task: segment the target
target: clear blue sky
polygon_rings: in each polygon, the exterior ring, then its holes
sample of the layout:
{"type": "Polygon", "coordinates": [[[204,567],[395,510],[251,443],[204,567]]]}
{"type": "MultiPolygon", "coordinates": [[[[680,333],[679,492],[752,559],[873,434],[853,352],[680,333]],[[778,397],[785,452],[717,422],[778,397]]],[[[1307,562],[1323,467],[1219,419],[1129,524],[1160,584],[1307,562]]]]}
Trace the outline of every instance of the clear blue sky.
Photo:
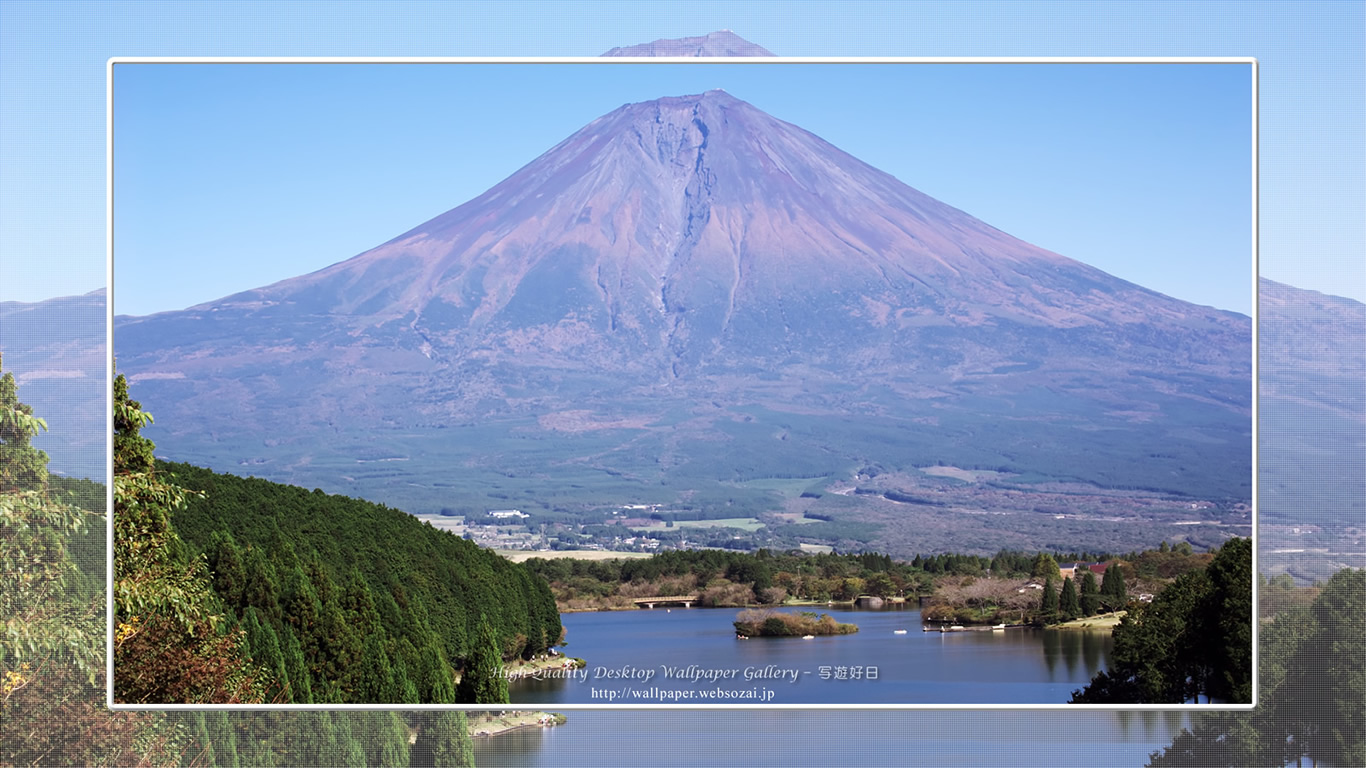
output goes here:
{"type": "MultiPolygon", "coordinates": [[[[105,59],[115,55],[596,55],[613,46],[728,28],[778,53],[790,55],[1156,55],[1257,56],[1261,63],[1261,274],[1291,284],[1366,300],[1366,182],[1362,136],[1366,131],[1366,24],[1361,3],[1240,2],[870,3],[598,3],[36,3],[5,1],[0,6],[0,299],[34,300],[89,291],[105,283],[105,59]]],[[[1129,231],[1098,246],[1092,217],[1069,214],[1105,206],[1092,190],[1051,207],[1045,194],[1068,187],[1065,179],[1031,179],[1049,185],[1020,198],[1013,168],[960,154],[930,155],[857,133],[878,123],[838,125],[840,115],[812,100],[793,109],[735,86],[734,91],[782,118],[797,122],[908,182],[1018,236],[1184,298],[1247,311],[1241,276],[1203,277],[1191,270],[1209,257],[1158,264],[1149,280],[1144,264],[1170,250],[1161,224],[1143,224],[1137,237],[1158,245],[1146,255],[1133,251],[1117,266],[1106,263],[1107,252],[1129,247],[1129,231]],[[942,160],[973,169],[961,174],[940,173],[932,164],[942,160]]],[[[313,268],[351,255],[476,193],[529,158],[489,159],[486,168],[447,153],[436,171],[403,180],[414,201],[391,212],[371,195],[354,235],[309,249],[313,268]]],[[[223,290],[191,294],[182,281],[136,286],[119,281],[120,311],[162,310],[283,277],[282,270],[255,273],[245,260],[223,290]],[[165,298],[136,299],[142,289],[165,298]]],[[[243,210],[223,209],[213,239],[250,240],[250,231],[268,217],[250,221],[243,210]]],[[[546,111],[539,151],[585,121],[593,108],[574,116],[546,111]]],[[[436,98],[390,116],[395,124],[420,120],[448,109],[436,98]]],[[[988,149],[983,125],[961,139],[988,149]]],[[[469,103],[462,120],[487,121],[479,104],[469,103]]],[[[332,171],[333,193],[357,189],[332,171]]],[[[859,101],[852,85],[830,97],[859,101]]],[[[184,261],[207,258],[199,250],[177,256],[184,261]]],[[[413,148],[389,146],[392,158],[413,148]]],[[[945,131],[934,137],[943,141],[961,138],[945,131]]]]}
{"type": "Polygon", "coordinates": [[[624,103],[721,88],[1006,231],[1146,286],[1201,303],[1250,313],[1252,90],[1251,65],[953,64],[525,64],[367,65],[133,64],[114,65],[115,309],[132,315],[175,309],[311,271],[364,251],[486,190],[588,122],[624,103]]]}

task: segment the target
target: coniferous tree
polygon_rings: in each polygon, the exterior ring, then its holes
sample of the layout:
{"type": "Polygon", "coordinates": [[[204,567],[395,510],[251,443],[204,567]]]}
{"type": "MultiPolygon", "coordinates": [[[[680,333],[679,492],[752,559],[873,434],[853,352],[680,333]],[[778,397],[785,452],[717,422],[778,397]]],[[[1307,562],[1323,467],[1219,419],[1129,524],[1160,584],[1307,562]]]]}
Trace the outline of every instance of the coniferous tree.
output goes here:
{"type": "Polygon", "coordinates": [[[407,768],[412,763],[408,729],[398,712],[373,712],[351,711],[353,731],[366,734],[361,740],[366,756],[365,765],[380,768],[407,768]]]}
{"type": "Polygon", "coordinates": [[[246,635],[246,639],[252,661],[267,670],[274,679],[274,683],[265,691],[266,702],[283,703],[288,701],[289,677],[277,634],[269,623],[262,623],[259,612],[254,608],[248,608],[242,623],[246,635]]]}
{"type": "Polygon", "coordinates": [[[288,700],[293,703],[315,703],[312,690],[312,677],[300,643],[292,625],[285,624],[280,637],[281,651],[289,683],[288,700]]]}
{"type": "Polygon", "coordinates": [[[1101,601],[1097,584],[1094,574],[1088,569],[1082,577],[1080,589],[1080,598],[1082,615],[1091,616],[1100,612],[1101,606],[1101,601]]]}
{"type": "Polygon", "coordinates": [[[486,704],[506,703],[510,700],[507,680],[503,673],[503,663],[496,635],[487,620],[481,617],[476,635],[476,643],[471,656],[467,661],[456,694],[456,699],[459,703],[486,704]]]}
{"type": "Polygon", "coordinates": [[[1066,620],[1077,619],[1081,613],[1081,607],[1075,587],[1071,578],[1064,578],[1059,598],[1059,612],[1066,620]]]}
{"type": "Polygon", "coordinates": [[[452,669],[436,643],[427,642],[421,650],[418,657],[418,672],[415,681],[420,703],[456,703],[460,701],[457,697],[456,688],[452,678],[452,669]]]}
{"type": "Polygon", "coordinates": [[[1045,578],[1044,584],[1041,597],[1040,612],[1040,617],[1043,623],[1051,623],[1056,619],[1059,609],[1059,598],[1053,587],[1053,583],[1051,578],[1045,578]]]}
{"type": "Polygon", "coordinates": [[[434,768],[461,768],[474,765],[473,746],[468,733],[467,719],[463,712],[445,710],[421,714],[419,720],[420,730],[412,749],[411,765],[434,768]]]}
{"type": "Polygon", "coordinates": [[[1117,610],[1124,607],[1127,602],[1127,589],[1124,578],[1122,567],[1119,563],[1112,563],[1107,568],[1102,579],[1100,592],[1104,606],[1110,610],[1117,610]]]}
{"type": "Polygon", "coordinates": [[[217,530],[211,540],[209,551],[209,565],[213,575],[214,590],[227,606],[238,611],[245,608],[246,586],[246,574],[241,554],[229,533],[217,530]]]}
{"type": "Polygon", "coordinates": [[[1040,552],[1036,556],[1032,564],[1031,571],[1031,578],[1038,579],[1061,579],[1060,569],[1056,561],[1051,554],[1040,552]]]}

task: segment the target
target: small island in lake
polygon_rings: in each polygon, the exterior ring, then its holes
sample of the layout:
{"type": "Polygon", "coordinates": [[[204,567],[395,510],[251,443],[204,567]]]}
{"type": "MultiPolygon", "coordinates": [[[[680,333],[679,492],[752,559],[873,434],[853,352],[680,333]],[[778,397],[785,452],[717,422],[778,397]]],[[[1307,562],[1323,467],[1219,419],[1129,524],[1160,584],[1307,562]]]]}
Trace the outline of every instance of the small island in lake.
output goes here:
{"type": "Polygon", "coordinates": [[[761,636],[778,637],[791,636],[800,637],[820,635],[851,634],[858,631],[857,625],[840,623],[827,614],[818,615],[813,612],[802,612],[798,613],[782,612],[770,609],[749,609],[739,613],[734,624],[738,638],[745,638],[761,636]]]}

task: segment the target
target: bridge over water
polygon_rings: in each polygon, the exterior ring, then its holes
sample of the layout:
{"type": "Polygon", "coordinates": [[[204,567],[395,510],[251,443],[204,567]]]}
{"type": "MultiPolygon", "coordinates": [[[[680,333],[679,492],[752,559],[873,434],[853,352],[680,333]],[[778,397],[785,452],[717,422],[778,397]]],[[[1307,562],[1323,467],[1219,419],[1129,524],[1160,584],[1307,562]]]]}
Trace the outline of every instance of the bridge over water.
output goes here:
{"type": "Polygon", "coordinates": [[[647,597],[634,599],[633,603],[639,606],[643,605],[648,608],[652,609],[656,604],[681,604],[685,607],[690,607],[692,602],[696,602],[699,595],[693,594],[691,595],[682,595],[647,597]]]}

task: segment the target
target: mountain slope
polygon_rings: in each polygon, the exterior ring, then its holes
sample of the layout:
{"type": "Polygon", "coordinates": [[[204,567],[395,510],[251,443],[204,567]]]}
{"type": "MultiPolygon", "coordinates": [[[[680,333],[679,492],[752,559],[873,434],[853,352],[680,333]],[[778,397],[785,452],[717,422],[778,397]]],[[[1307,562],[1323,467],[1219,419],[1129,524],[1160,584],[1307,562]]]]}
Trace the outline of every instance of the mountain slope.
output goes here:
{"type": "Polygon", "coordinates": [[[61,297],[35,303],[0,302],[0,351],[6,371],[14,372],[25,400],[46,420],[49,430],[33,438],[33,445],[49,454],[49,470],[55,474],[104,480],[106,474],[105,413],[107,395],[105,334],[106,322],[106,292],[102,289],[79,296],[61,297]]]}
{"type": "Polygon", "coordinates": [[[1259,501],[1264,569],[1274,572],[1287,568],[1307,580],[1325,578],[1343,566],[1362,567],[1366,560],[1361,553],[1366,543],[1366,305],[1353,300],[1300,289],[1263,279],[1259,283],[1260,326],[1259,331],[1259,501]]]}
{"type": "Polygon", "coordinates": [[[628,105],[594,121],[479,197],[354,258],[303,276],[185,310],[115,322],[119,359],[154,414],[169,408],[180,431],[157,439],[173,455],[223,468],[246,463],[268,476],[430,510],[450,494],[556,507],[555,495],[578,502],[625,498],[744,504],[763,496],[727,485],[764,476],[845,477],[864,466],[905,469],[941,462],[1065,481],[1218,498],[1250,496],[1250,319],[1181,302],[1018,240],[913,189],[813,136],[719,90],[628,105]],[[256,425],[285,423],[272,439],[256,425]]]}

